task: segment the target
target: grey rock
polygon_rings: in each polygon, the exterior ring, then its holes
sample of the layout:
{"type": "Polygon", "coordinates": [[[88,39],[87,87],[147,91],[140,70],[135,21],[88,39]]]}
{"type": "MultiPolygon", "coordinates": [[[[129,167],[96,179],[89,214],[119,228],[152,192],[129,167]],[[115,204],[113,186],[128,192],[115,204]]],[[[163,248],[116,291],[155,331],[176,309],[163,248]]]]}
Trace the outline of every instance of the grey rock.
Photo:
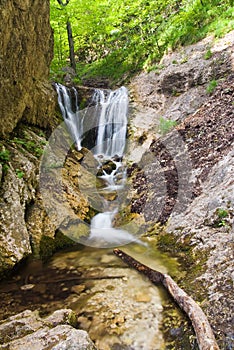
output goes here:
{"type": "Polygon", "coordinates": [[[38,312],[27,310],[17,315],[11,317],[4,321],[0,325],[0,329],[1,349],[16,350],[41,350],[45,349],[64,350],[95,350],[96,348],[85,331],[76,329],[69,325],[69,319],[73,313],[72,310],[65,309],[63,310],[58,310],[48,317],[44,319],[40,318],[38,312]]]}
{"type": "Polygon", "coordinates": [[[232,277],[233,279],[233,258],[234,226],[233,222],[234,212],[234,185],[233,181],[234,165],[234,152],[233,149],[226,155],[214,166],[207,179],[202,185],[202,191],[201,195],[194,199],[185,212],[179,215],[174,215],[170,218],[167,230],[171,234],[176,235],[179,241],[183,242],[185,238],[190,237],[190,242],[194,252],[203,252],[207,254],[207,258],[205,270],[199,278],[202,282],[207,294],[207,301],[205,305],[207,314],[212,321],[212,323],[220,328],[225,332],[232,332],[232,321],[234,304],[231,295],[233,288],[232,277]],[[227,214],[224,221],[217,214],[219,209],[224,210],[227,214]]]}
{"type": "Polygon", "coordinates": [[[42,329],[38,329],[37,331],[22,338],[11,342],[2,346],[2,349],[17,350],[41,350],[45,349],[58,350],[92,350],[96,349],[94,345],[88,336],[87,332],[81,330],[77,330],[72,327],[68,325],[59,325],[52,329],[45,327],[42,329]]]}
{"type": "Polygon", "coordinates": [[[165,55],[161,60],[158,71],[147,73],[141,73],[133,79],[130,85],[131,93],[132,97],[138,105],[155,109],[155,121],[161,116],[170,119],[180,121],[197,110],[201,106],[205,100],[207,95],[206,90],[208,84],[211,80],[218,79],[232,72],[232,56],[234,41],[232,31],[216,42],[213,37],[209,37],[196,44],[185,47],[179,50],[165,55]],[[209,49],[211,53],[211,57],[207,60],[205,56],[209,49]]]}

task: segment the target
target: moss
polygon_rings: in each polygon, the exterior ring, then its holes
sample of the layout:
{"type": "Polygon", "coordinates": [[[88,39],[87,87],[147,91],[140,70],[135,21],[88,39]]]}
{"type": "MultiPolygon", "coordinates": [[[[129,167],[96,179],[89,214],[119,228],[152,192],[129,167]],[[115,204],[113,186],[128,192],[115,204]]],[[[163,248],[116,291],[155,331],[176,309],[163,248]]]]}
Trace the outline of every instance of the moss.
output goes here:
{"type": "Polygon", "coordinates": [[[70,325],[75,328],[78,328],[78,324],[77,317],[75,313],[76,312],[71,312],[70,314],[69,312],[68,319],[69,320],[67,320],[69,324],[70,325]]]}
{"type": "Polygon", "coordinates": [[[75,245],[74,241],[72,240],[61,232],[62,231],[56,231],[55,236],[55,249],[58,250],[70,247],[75,245]]]}
{"type": "MultiPolygon", "coordinates": [[[[208,251],[197,251],[192,248],[194,248],[191,244],[191,239],[192,235],[188,235],[183,238],[183,242],[171,233],[169,234],[162,230],[158,232],[158,227],[156,227],[157,246],[161,251],[169,253],[172,256],[178,259],[181,272],[174,276],[173,277],[181,288],[197,302],[201,302],[205,300],[206,296],[204,288],[201,281],[196,279],[204,272],[207,259],[208,251]]],[[[192,349],[197,350],[198,348],[195,335],[190,321],[186,315],[182,312],[170,297],[169,297],[163,307],[163,318],[162,331],[167,342],[166,349],[171,349],[175,350],[184,349],[192,349]]]]}
{"type": "Polygon", "coordinates": [[[73,241],[62,233],[63,232],[57,231],[54,238],[48,237],[50,236],[43,235],[40,241],[39,254],[41,258],[43,261],[47,261],[56,251],[73,246],[75,245],[74,241],[73,241]]]}
{"type": "Polygon", "coordinates": [[[48,236],[44,235],[41,238],[40,243],[39,252],[41,259],[45,261],[49,259],[53,254],[55,251],[55,243],[54,239],[48,236]]]}
{"type": "Polygon", "coordinates": [[[158,245],[159,249],[165,252],[169,252],[173,256],[178,258],[180,265],[185,273],[181,275],[177,278],[177,282],[180,286],[182,288],[197,301],[203,301],[206,296],[205,291],[203,287],[202,282],[196,279],[205,271],[206,263],[208,258],[209,250],[194,250],[191,244],[191,239],[192,235],[187,236],[183,238],[183,242],[176,237],[171,234],[165,233],[158,236],[158,245]]]}
{"type": "Polygon", "coordinates": [[[166,345],[165,348],[167,350],[172,349],[170,350],[190,349],[197,350],[199,349],[196,341],[196,337],[192,327],[191,323],[186,314],[184,314],[176,304],[169,298],[163,305],[163,323],[161,326],[161,330],[164,335],[166,345]]]}

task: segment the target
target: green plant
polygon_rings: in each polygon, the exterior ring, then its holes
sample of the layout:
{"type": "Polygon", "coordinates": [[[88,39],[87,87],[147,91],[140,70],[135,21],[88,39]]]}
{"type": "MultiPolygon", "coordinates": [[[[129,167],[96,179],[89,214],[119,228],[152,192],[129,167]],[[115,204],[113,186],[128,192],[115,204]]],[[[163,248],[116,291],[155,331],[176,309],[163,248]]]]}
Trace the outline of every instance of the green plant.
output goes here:
{"type": "Polygon", "coordinates": [[[218,208],[215,213],[214,227],[227,227],[229,226],[228,219],[229,215],[229,211],[226,209],[222,208],[218,208]]]}
{"type": "Polygon", "coordinates": [[[10,159],[10,151],[6,149],[2,149],[4,150],[0,151],[0,160],[1,164],[8,162],[10,159]]]}
{"type": "Polygon", "coordinates": [[[5,173],[6,174],[9,168],[9,165],[5,164],[3,164],[2,167],[3,173],[5,173]]]}
{"type": "Polygon", "coordinates": [[[6,174],[9,168],[8,162],[10,161],[10,151],[3,146],[2,145],[2,150],[0,152],[0,163],[2,166],[3,175],[4,174],[6,174]]]}
{"type": "Polygon", "coordinates": [[[185,56],[181,59],[180,64],[183,64],[187,62],[188,60],[188,56],[185,56]]]}
{"type": "Polygon", "coordinates": [[[43,154],[44,150],[43,148],[35,147],[34,149],[34,153],[38,159],[39,158],[41,158],[39,157],[43,154]]]}
{"type": "Polygon", "coordinates": [[[217,210],[217,214],[220,219],[226,218],[229,214],[228,210],[222,208],[218,208],[217,210]]]}
{"type": "Polygon", "coordinates": [[[40,137],[44,137],[45,139],[45,134],[41,129],[38,134],[40,137]]]}
{"type": "Polygon", "coordinates": [[[25,138],[18,138],[16,137],[11,141],[15,144],[17,144],[21,145],[24,149],[33,154],[38,158],[43,154],[44,148],[43,146],[48,142],[44,140],[36,141],[29,139],[26,135],[25,138]]]}
{"type": "Polygon", "coordinates": [[[18,169],[16,169],[16,174],[19,179],[22,179],[23,178],[25,174],[22,170],[18,169]]]}
{"type": "Polygon", "coordinates": [[[159,122],[159,129],[160,133],[162,136],[168,133],[171,129],[177,125],[177,122],[175,121],[166,119],[162,117],[160,117],[159,122]]]}
{"type": "Polygon", "coordinates": [[[206,92],[210,94],[212,94],[215,89],[217,86],[217,81],[215,80],[211,80],[208,85],[206,89],[206,92]]]}
{"type": "Polygon", "coordinates": [[[212,53],[210,48],[209,48],[204,55],[204,59],[207,60],[211,58],[212,57],[212,53]]]}

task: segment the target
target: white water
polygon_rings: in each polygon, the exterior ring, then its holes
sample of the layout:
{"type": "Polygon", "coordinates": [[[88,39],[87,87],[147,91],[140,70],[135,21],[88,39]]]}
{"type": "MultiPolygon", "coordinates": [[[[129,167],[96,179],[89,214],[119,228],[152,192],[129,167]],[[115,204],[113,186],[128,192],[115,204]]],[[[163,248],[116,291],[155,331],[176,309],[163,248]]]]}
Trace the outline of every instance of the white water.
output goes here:
{"type": "Polygon", "coordinates": [[[61,112],[65,123],[77,148],[80,151],[82,147],[81,145],[83,130],[83,117],[79,112],[78,99],[78,95],[77,91],[74,87],[69,89],[62,85],[63,84],[56,83],[55,86],[58,96],[58,101],[61,112]],[[74,100],[74,103],[72,103],[72,96],[74,100]]]}
{"type": "Polygon", "coordinates": [[[117,155],[121,158],[123,156],[126,140],[127,124],[128,102],[128,91],[124,86],[114,91],[110,91],[106,94],[103,90],[96,89],[94,94],[93,99],[96,105],[101,107],[98,118],[98,132],[96,141],[96,145],[94,153],[96,155],[101,155],[105,157],[103,158],[109,159],[117,155]]]}
{"type": "MultiPolygon", "coordinates": [[[[98,247],[112,247],[126,244],[135,241],[139,242],[136,237],[125,230],[113,227],[112,223],[121,203],[119,194],[123,193],[126,180],[126,170],[121,160],[124,154],[126,139],[128,116],[128,91],[124,86],[114,91],[96,89],[93,96],[92,103],[92,117],[96,120],[97,130],[96,142],[94,148],[91,150],[99,163],[99,168],[103,168],[102,173],[99,177],[105,181],[106,185],[102,190],[107,193],[117,192],[117,199],[110,201],[102,197],[104,205],[105,211],[94,216],[91,221],[90,230],[90,234],[87,245],[98,247]],[[106,172],[104,166],[110,160],[115,167],[110,174],[106,172]]],[[[69,89],[60,84],[56,84],[56,88],[58,95],[58,100],[64,120],[78,149],[81,150],[84,129],[83,125],[85,121],[86,113],[79,113],[77,93],[75,89],[69,89]],[[74,94],[76,106],[72,106],[72,93],[74,94]]],[[[90,117],[90,112],[86,114],[90,117]]]]}
{"type": "Polygon", "coordinates": [[[129,233],[127,231],[119,229],[116,229],[112,227],[112,221],[116,213],[115,211],[112,211],[108,212],[100,213],[93,217],[91,224],[91,229],[90,240],[94,240],[95,242],[98,238],[98,240],[100,244],[100,240],[103,240],[102,244],[106,245],[107,241],[108,242],[116,246],[124,244],[129,243],[129,240],[132,241],[132,236],[129,237],[129,233]]]}

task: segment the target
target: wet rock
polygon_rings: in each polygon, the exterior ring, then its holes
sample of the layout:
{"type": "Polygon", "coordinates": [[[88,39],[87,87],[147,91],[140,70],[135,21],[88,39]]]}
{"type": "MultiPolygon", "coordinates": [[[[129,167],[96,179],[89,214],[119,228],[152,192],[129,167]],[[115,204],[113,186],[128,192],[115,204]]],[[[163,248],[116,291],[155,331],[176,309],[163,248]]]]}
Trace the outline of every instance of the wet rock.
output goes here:
{"type": "Polygon", "coordinates": [[[38,330],[32,334],[25,336],[24,338],[9,342],[5,345],[2,345],[2,349],[17,350],[25,350],[29,348],[33,348],[42,349],[49,347],[55,350],[70,350],[74,349],[81,350],[92,350],[96,349],[94,345],[88,336],[86,332],[81,330],[77,330],[68,325],[59,325],[51,329],[46,327],[38,330]]]}
{"type": "Polygon", "coordinates": [[[27,284],[20,287],[21,290],[25,290],[25,291],[33,289],[35,286],[34,284],[27,284]]]}
{"type": "Polygon", "coordinates": [[[115,262],[116,261],[115,256],[111,255],[103,255],[101,258],[101,263],[104,264],[110,264],[115,262]]]}
{"type": "Polygon", "coordinates": [[[134,296],[134,298],[137,302],[141,302],[146,303],[151,301],[151,299],[150,295],[149,295],[146,293],[142,293],[144,292],[140,293],[139,293],[134,296]]]}
{"type": "Polygon", "coordinates": [[[69,350],[73,349],[92,350],[96,349],[92,342],[85,331],[74,329],[71,325],[73,318],[73,314],[71,310],[58,310],[51,315],[44,319],[40,318],[38,312],[27,310],[15,316],[13,316],[0,323],[1,349],[18,350],[23,350],[35,348],[38,349],[43,349],[48,347],[59,350],[65,349],[69,350]]]}
{"type": "Polygon", "coordinates": [[[71,291],[77,294],[79,294],[83,292],[86,288],[86,286],[84,285],[75,285],[77,286],[73,286],[71,289],[71,291]]]}

